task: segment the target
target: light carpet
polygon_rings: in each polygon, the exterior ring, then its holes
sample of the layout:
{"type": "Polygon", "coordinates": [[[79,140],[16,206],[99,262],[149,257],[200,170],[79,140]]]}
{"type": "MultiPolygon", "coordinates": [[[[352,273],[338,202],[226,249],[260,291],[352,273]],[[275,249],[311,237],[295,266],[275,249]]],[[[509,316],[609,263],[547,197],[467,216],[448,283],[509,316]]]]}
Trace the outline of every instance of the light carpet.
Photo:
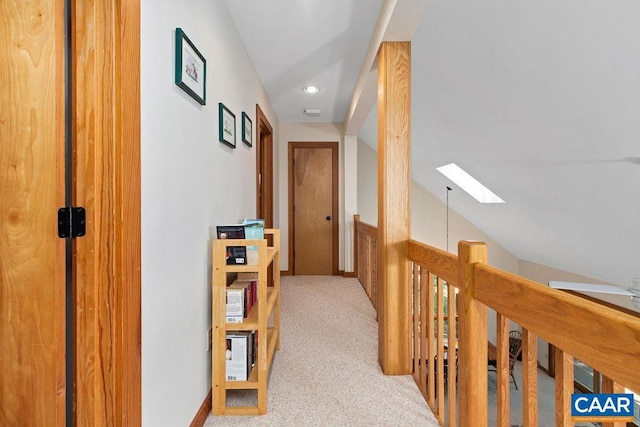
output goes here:
{"type": "MultiPolygon", "coordinates": [[[[204,426],[438,426],[437,422],[411,376],[387,376],[383,374],[377,360],[377,326],[374,309],[357,279],[326,276],[286,276],[281,278],[281,346],[274,356],[268,386],[268,414],[260,416],[208,416],[204,426]]],[[[228,405],[255,404],[255,391],[228,391],[228,405]]]]}

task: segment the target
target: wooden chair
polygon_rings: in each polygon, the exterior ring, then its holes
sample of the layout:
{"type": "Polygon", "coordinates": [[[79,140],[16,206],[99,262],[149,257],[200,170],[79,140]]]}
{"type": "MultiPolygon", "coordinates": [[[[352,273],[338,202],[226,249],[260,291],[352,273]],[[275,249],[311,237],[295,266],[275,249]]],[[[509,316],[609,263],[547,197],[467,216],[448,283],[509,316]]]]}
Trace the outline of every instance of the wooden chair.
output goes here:
{"type": "MultiPolygon", "coordinates": [[[[520,355],[522,348],[522,336],[521,332],[516,330],[509,331],[509,373],[514,383],[516,390],[518,390],[517,383],[514,374],[514,367],[516,361],[520,355]]],[[[496,361],[489,361],[490,370],[495,372],[497,370],[496,361]]]]}

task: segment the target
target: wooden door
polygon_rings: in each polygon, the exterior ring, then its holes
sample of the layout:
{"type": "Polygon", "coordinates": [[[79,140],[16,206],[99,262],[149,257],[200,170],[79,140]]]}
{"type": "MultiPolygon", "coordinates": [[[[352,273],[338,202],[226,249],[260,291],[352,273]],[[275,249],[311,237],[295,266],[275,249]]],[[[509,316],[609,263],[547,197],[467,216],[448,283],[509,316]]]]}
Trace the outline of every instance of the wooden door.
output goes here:
{"type": "Polygon", "coordinates": [[[337,208],[338,204],[338,164],[337,143],[290,143],[290,189],[292,222],[291,233],[293,244],[289,246],[293,257],[293,275],[328,275],[337,274],[338,230],[337,208]]]}
{"type": "Polygon", "coordinates": [[[141,425],[140,378],[140,101],[139,97],[140,9],[139,0],[118,0],[103,3],[44,0],[37,2],[0,2],[0,80],[3,84],[0,112],[0,426],[28,426],[101,425],[126,426],[141,425]],[[67,245],[74,253],[66,261],[66,241],[57,237],[57,209],[65,205],[64,169],[73,174],[72,204],[87,208],[86,235],[67,245]],[[73,335],[65,335],[65,305],[73,324],[73,335]],[[69,46],[65,43],[65,13],[72,20],[69,46]],[[73,269],[73,288],[65,289],[67,265],[73,269]],[[73,150],[65,154],[65,138],[73,140],[73,150]],[[65,46],[72,64],[65,65],[65,46]],[[73,374],[74,382],[67,382],[67,374],[73,374]],[[65,344],[73,347],[65,353],[65,344]],[[64,90],[68,81],[71,91],[64,90]]]}
{"type": "Polygon", "coordinates": [[[0,413],[0,426],[63,426],[65,422],[65,242],[57,237],[57,209],[64,205],[64,119],[65,115],[63,45],[64,41],[62,1],[44,0],[37,3],[0,1],[0,80],[3,86],[0,101],[0,413]]]}

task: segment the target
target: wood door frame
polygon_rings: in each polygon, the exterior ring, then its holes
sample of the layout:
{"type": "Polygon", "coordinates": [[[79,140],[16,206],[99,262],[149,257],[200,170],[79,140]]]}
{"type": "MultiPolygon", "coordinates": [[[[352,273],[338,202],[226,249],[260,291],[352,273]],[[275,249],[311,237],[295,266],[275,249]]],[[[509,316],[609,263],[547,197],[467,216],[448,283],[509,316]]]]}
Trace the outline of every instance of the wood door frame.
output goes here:
{"type": "Polygon", "coordinates": [[[294,253],[295,249],[295,213],[293,208],[294,202],[294,166],[293,162],[294,158],[294,150],[297,148],[330,148],[332,151],[332,218],[334,218],[332,225],[333,248],[332,265],[333,275],[340,275],[339,268],[339,159],[338,142],[290,142],[288,144],[288,192],[289,196],[288,205],[289,244],[288,259],[289,267],[288,271],[290,275],[295,275],[294,253]]]}
{"type": "Polygon", "coordinates": [[[265,228],[273,228],[273,129],[266,116],[263,112],[258,104],[256,104],[256,208],[256,218],[265,218],[265,228]]]}
{"type": "Polygon", "coordinates": [[[72,198],[74,206],[85,206],[87,218],[87,235],[74,241],[73,282],[74,338],[74,425],[99,425],[128,426],[141,425],[141,264],[140,97],[140,0],[116,0],[99,4],[95,2],[72,2],[72,56],[73,174],[74,186],[72,198]]]}

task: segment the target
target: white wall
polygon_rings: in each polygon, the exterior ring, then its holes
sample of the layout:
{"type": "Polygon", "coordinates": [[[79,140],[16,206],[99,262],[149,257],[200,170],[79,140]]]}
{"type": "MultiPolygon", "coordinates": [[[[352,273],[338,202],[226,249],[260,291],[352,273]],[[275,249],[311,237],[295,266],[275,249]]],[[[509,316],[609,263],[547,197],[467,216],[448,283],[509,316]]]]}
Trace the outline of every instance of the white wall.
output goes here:
{"type": "MultiPolygon", "coordinates": [[[[412,180],[411,219],[411,234],[412,238],[443,250],[447,250],[447,211],[446,204],[442,202],[416,182],[412,180]]],[[[518,259],[511,254],[480,230],[464,218],[457,214],[452,207],[455,202],[455,195],[453,191],[449,194],[449,252],[457,254],[457,245],[459,240],[478,240],[487,243],[489,263],[494,266],[513,273],[518,273],[518,259]]],[[[359,139],[358,146],[358,212],[361,216],[361,220],[372,225],[377,225],[377,152],[364,142],[359,139]]]]}
{"type": "Polygon", "coordinates": [[[377,226],[377,217],[378,213],[377,208],[377,152],[359,138],[357,146],[358,148],[357,191],[357,212],[360,216],[360,221],[364,222],[370,225],[377,226]]]}
{"type": "Polygon", "coordinates": [[[210,354],[207,350],[207,331],[211,323],[211,246],[209,242],[217,224],[235,222],[240,218],[255,216],[255,147],[249,148],[241,142],[241,115],[244,110],[253,121],[255,135],[255,107],[258,102],[274,128],[274,140],[278,140],[278,121],[222,1],[194,0],[178,2],[167,0],[143,0],[141,21],[142,201],[142,410],[144,426],[189,426],[211,387],[210,354]],[[175,27],[181,27],[207,60],[207,105],[201,106],[174,84],[175,27]],[[218,142],[218,102],[223,102],[236,116],[237,149],[231,149],[218,142]]]}
{"type": "Polygon", "coordinates": [[[339,199],[340,203],[339,210],[339,240],[340,244],[339,257],[339,269],[344,269],[344,217],[345,213],[344,206],[344,174],[343,123],[281,123],[279,139],[274,137],[274,141],[278,141],[278,159],[281,166],[277,172],[277,185],[279,189],[279,198],[278,213],[279,227],[281,231],[281,270],[289,270],[289,242],[288,205],[289,201],[288,186],[288,142],[339,142],[339,199]]]}

